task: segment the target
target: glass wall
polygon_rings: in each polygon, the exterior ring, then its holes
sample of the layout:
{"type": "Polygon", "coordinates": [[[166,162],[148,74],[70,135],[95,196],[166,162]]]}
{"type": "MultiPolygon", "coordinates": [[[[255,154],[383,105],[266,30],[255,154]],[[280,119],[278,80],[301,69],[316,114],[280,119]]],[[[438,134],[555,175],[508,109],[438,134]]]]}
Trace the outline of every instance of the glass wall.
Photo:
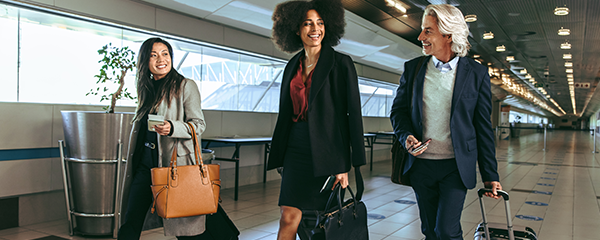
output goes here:
{"type": "MultiPolygon", "coordinates": [[[[100,95],[85,95],[92,89],[107,87],[109,93],[117,88],[116,84],[98,85],[94,76],[99,73],[101,56],[96,52],[103,46],[109,43],[117,47],[128,47],[137,53],[143,41],[151,37],[161,37],[170,42],[174,49],[173,67],[188,78],[197,81],[202,97],[203,109],[238,111],[278,112],[280,88],[285,61],[269,57],[162,34],[152,33],[120,25],[57,14],[37,11],[9,5],[0,4],[0,28],[2,32],[0,43],[4,47],[3,56],[0,60],[0,70],[4,73],[0,80],[0,101],[13,102],[108,105],[108,101],[100,102],[100,95]]],[[[360,77],[359,83],[363,116],[387,117],[389,113],[397,85],[360,77]]],[[[133,96],[137,95],[135,91],[135,69],[127,73],[125,87],[133,96]]],[[[136,106],[136,100],[118,100],[117,106],[136,106]]]]}
{"type": "Polygon", "coordinates": [[[514,111],[510,111],[509,116],[509,122],[530,123],[534,124],[538,124],[542,123],[544,124],[548,124],[548,119],[544,117],[536,116],[538,115],[529,114],[521,112],[514,111]]]}

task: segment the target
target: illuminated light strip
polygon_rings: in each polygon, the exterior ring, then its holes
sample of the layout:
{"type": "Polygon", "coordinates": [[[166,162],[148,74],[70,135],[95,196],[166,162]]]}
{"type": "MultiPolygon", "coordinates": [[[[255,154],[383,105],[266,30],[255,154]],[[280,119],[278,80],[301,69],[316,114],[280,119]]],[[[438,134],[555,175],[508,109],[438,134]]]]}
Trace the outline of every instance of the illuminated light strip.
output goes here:
{"type": "MultiPolygon", "coordinates": [[[[547,99],[550,101],[562,112],[562,114],[557,111],[553,108],[548,105],[545,100],[542,100],[534,95],[527,89],[520,86],[520,84],[514,83],[514,80],[507,74],[500,74],[498,69],[490,67],[488,69],[488,73],[491,77],[495,77],[501,79],[503,84],[507,86],[508,89],[511,94],[519,96],[531,102],[552,113],[559,117],[566,114],[566,112],[552,99],[547,99]]],[[[547,93],[545,89],[541,88],[540,92],[546,95],[547,93]]]]}

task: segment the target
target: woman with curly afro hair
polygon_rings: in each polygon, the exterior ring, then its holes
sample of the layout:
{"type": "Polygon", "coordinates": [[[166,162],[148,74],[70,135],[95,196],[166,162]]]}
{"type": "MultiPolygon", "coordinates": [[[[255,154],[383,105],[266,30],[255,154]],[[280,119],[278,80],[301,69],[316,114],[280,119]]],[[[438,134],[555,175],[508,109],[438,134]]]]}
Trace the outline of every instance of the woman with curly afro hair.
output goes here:
{"type": "Polygon", "coordinates": [[[352,59],[347,55],[334,51],[332,47],[338,44],[343,35],[345,26],[344,9],[340,0],[315,0],[311,1],[289,1],[277,5],[273,17],[273,41],[283,51],[291,53],[301,50],[286,65],[282,78],[279,113],[272,140],[272,145],[268,163],[268,169],[283,167],[279,204],[281,211],[281,215],[278,239],[294,239],[302,216],[302,210],[324,210],[332,189],[327,189],[323,193],[319,192],[329,176],[334,176],[336,184],[340,184],[345,189],[348,185],[348,172],[352,166],[356,168],[365,164],[365,157],[361,109],[357,75],[352,59]]]}

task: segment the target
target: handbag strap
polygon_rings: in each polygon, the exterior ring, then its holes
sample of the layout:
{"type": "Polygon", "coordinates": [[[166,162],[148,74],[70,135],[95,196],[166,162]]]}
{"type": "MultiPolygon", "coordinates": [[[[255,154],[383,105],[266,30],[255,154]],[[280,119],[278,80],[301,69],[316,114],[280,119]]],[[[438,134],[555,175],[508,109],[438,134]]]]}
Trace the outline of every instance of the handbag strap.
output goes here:
{"type": "MultiPolygon", "coordinates": [[[[191,138],[193,142],[194,150],[195,155],[194,158],[195,165],[200,165],[200,166],[204,165],[203,162],[200,152],[196,133],[195,128],[192,123],[187,122],[188,127],[189,126],[191,134],[191,138]]],[[[170,166],[176,168],[177,166],[177,146],[174,146],[173,151],[170,162],[170,166]]]]}

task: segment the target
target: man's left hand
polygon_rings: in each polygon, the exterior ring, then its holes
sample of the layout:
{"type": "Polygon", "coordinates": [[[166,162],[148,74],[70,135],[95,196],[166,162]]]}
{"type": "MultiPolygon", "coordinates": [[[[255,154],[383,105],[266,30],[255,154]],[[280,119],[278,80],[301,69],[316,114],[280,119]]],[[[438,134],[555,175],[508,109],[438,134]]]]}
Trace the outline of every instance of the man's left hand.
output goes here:
{"type": "Polygon", "coordinates": [[[501,186],[500,182],[496,181],[486,181],[488,182],[484,182],[484,184],[485,188],[490,189],[493,191],[491,192],[486,192],[484,195],[491,198],[497,199],[501,197],[501,196],[497,194],[497,190],[502,190],[502,186],[501,186]]]}

